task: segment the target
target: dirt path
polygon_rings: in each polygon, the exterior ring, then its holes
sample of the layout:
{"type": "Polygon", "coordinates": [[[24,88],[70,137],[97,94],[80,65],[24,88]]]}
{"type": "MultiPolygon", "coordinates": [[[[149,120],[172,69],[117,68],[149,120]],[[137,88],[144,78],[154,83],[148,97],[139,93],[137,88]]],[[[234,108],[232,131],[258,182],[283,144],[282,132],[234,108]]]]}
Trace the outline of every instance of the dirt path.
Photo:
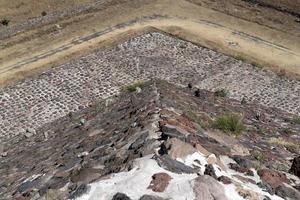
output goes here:
{"type": "Polygon", "coordinates": [[[73,56],[84,53],[94,48],[101,46],[109,46],[119,40],[148,30],[147,28],[152,27],[198,44],[247,61],[255,64],[261,66],[271,67],[276,70],[286,71],[295,74],[300,75],[300,38],[296,36],[254,23],[240,19],[184,1],[180,1],[176,4],[172,4],[168,1],[153,1],[153,3],[142,5],[122,4],[122,8],[116,6],[107,8],[91,16],[88,14],[63,21],[56,25],[49,25],[36,30],[29,31],[6,40],[0,52],[0,85],[5,85],[11,81],[19,79],[60,63],[64,62],[73,56]],[[117,11],[118,15],[114,15],[117,11]]]}

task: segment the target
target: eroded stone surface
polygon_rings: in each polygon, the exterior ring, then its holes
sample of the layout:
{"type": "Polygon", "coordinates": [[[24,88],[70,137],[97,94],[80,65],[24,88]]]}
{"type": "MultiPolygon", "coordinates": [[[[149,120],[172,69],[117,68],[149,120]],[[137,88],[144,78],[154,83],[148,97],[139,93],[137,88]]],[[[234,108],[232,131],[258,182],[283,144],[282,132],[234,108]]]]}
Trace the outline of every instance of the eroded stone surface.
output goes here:
{"type": "Polygon", "coordinates": [[[137,79],[161,78],[170,82],[178,84],[185,84],[192,83],[200,88],[214,91],[219,88],[227,88],[230,92],[230,97],[240,100],[245,97],[248,102],[257,102],[261,104],[282,109],[294,113],[300,113],[300,85],[298,81],[277,76],[272,72],[255,68],[251,65],[202,47],[159,33],[149,33],[129,40],[109,49],[99,49],[90,54],[47,71],[36,77],[27,79],[0,90],[0,138],[6,138],[23,133],[30,129],[34,130],[67,114],[86,107],[97,100],[116,94],[121,87],[137,79]]]}
{"type": "Polygon", "coordinates": [[[105,194],[108,199],[112,199],[116,193],[123,193],[132,199],[138,199],[152,191],[148,187],[152,179],[152,175],[161,172],[168,174],[173,178],[163,192],[158,193],[160,197],[168,199],[172,195],[182,199],[193,199],[197,192],[193,190],[193,184],[201,177],[205,177],[205,165],[211,162],[211,169],[215,170],[215,179],[211,177],[198,182],[202,187],[198,191],[204,188],[208,195],[217,194],[220,185],[225,188],[226,196],[231,186],[242,187],[251,184],[250,188],[241,192],[231,190],[228,199],[239,199],[231,195],[248,196],[265,195],[269,197],[273,194],[283,195],[299,185],[300,181],[297,177],[279,170],[282,178],[274,180],[275,191],[271,188],[262,193],[263,187],[258,189],[257,184],[264,182],[266,186],[273,182],[271,175],[274,170],[270,170],[280,165],[290,168],[292,164],[289,159],[300,155],[278,144],[269,145],[269,140],[276,136],[287,140],[292,138],[291,144],[299,144],[299,138],[297,134],[291,135],[282,130],[282,126],[288,126],[293,133],[298,133],[300,126],[293,122],[291,114],[275,108],[259,107],[255,104],[241,104],[240,101],[215,96],[213,92],[199,90],[200,94],[206,94],[198,97],[194,96],[194,90],[186,87],[178,87],[163,81],[156,80],[145,84],[140,93],[134,92],[125,92],[110,100],[110,105],[103,101],[81,111],[59,119],[52,123],[45,125],[29,138],[18,136],[15,140],[11,140],[4,144],[4,150],[8,154],[0,159],[0,196],[6,199],[32,199],[38,196],[43,198],[48,196],[52,197],[56,190],[60,199],[79,197],[84,193],[91,192],[97,197],[105,194]],[[243,122],[247,128],[239,137],[227,136],[250,151],[251,155],[243,156],[232,156],[230,149],[235,145],[213,136],[218,131],[213,128],[213,118],[228,111],[241,113],[243,122]],[[183,147],[188,146],[190,154],[182,153],[171,156],[172,150],[166,145],[164,151],[162,144],[175,144],[171,141],[175,141],[183,147]],[[249,176],[229,169],[231,162],[242,167],[251,167],[255,176],[249,176]],[[270,172],[268,176],[257,177],[252,165],[258,162],[261,169],[270,172]],[[255,112],[269,113],[258,121],[255,112]],[[90,184],[96,181],[103,181],[96,190],[90,184]],[[191,192],[184,193],[185,197],[175,192],[187,190],[191,192]],[[277,184],[278,180],[285,181],[287,185],[277,184]],[[210,162],[213,156],[215,161],[210,162]],[[208,187],[213,184],[217,187],[208,187]],[[47,132],[49,137],[44,137],[47,132]],[[180,160],[174,157],[180,156],[180,160]],[[229,180],[221,176],[227,176],[229,180]]]}

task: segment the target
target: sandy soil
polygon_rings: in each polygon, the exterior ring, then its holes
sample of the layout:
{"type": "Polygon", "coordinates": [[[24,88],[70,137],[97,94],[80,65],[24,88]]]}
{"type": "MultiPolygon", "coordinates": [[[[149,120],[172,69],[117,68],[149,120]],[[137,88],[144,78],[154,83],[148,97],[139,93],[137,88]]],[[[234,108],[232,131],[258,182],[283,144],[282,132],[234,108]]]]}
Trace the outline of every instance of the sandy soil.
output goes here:
{"type": "Polygon", "coordinates": [[[253,6],[248,8],[249,2],[227,3],[222,7],[206,0],[191,0],[187,1],[179,0],[162,0],[154,0],[146,2],[136,0],[132,1],[116,1],[100,11],[92,13],[86,13],[52,24],[21,33],[1,41],[0,54],[0,85],[4,85],[10,82],[38,72],[48,67],[52,67],[77,55],[83,54],[92,49],[104,45],[108,46],[122,38],[143,32],[146,27],[153,27],[185,39],[239,58],[260,66],[270,67],[283,73],[291,73],[300,75],[300,29],[295,17],[279,11],[263,7],[254,7],[261,15],[253,11],[253,6]],[[267,14],[273,16],[257,22],[257,17],[263,17],[267,14]],[[233,14],[235,7],[242,5],[243,10],[233,14]],[[276,22],[276,18],[283,20],[287,23],[276,22]]]}
{"type": "Polygon", "coordinates": [[[52,1],[46,0],[37,0],[39,1],[33,0],[1,0],[0,3],[0,19],[5,19],[3,18],[10,20],[10,23],[13,24],[21,23],[22,22],[35,17],[41,16],[43,11],[47,13],[50,13],[56,11],[61,10],[67,7],[74,6],[95,1],[96,0],[50,0],[52,1]]]}

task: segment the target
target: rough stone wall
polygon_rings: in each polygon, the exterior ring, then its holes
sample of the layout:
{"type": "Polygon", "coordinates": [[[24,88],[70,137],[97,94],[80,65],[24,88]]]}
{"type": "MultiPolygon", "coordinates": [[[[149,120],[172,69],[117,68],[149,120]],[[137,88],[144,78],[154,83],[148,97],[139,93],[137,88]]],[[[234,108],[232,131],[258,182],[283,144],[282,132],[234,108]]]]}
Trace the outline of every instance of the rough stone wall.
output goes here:
{"type": "Polygon", "coordinates": [[[49,70],[36,77],[24,80],[8,87],[0,89],[0,138],[6,138],[23,133],[30,129],[34,130],[47,123],[92,104],[98,99],[105,98],[117,93],[121,87],[137,79],[160,78],[176,84],[185,85],[192,83],[200,88],[214,91],[223,87],[230,91],[230,97],[239,100],[245,98],[250,102],[256,102],[267,106],[279,108],[295,114],[300,113],[300,81],[281,77],[270,71],[258,69],[251,65],[208,49],[200,47],[188,42],[159,33],[149,33],[129,40],[109,49],[99,49],[90,54],[49,70]]]}

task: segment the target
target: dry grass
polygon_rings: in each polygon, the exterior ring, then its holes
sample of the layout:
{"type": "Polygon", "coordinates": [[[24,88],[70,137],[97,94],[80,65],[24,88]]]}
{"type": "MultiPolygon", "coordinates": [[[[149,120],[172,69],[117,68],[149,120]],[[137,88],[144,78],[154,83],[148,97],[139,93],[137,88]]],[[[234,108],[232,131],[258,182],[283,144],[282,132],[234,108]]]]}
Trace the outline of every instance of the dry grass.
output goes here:
{"type": "Polygon", "coordinates": [[[227,115],[218,116],[214,122],[214,126],[218,129],[226,133],[232,134],[235,135],[239,135],[245,130],[245,126],[244,126],[240,117],[238,114],[229,114],[227,115]]]}
{"type": "Polygon", "coordinates": [[[138,80],[134,81],[130,84],[128,85],[123,88],[123,91],[131,92],[135,92],[137,89],[138,88],[143,88],[145,85],[145,81],[141,80],[138,80]]]}
{"type": "Polygon", "coordinates": [[[300,150],[300,145],[294,144],[296,143],[289,142],[285,140],[282,138],[272,138],[268,141],[269,143],[269,144],[283,147],[292,152],[296,152],[300,150]]]}

